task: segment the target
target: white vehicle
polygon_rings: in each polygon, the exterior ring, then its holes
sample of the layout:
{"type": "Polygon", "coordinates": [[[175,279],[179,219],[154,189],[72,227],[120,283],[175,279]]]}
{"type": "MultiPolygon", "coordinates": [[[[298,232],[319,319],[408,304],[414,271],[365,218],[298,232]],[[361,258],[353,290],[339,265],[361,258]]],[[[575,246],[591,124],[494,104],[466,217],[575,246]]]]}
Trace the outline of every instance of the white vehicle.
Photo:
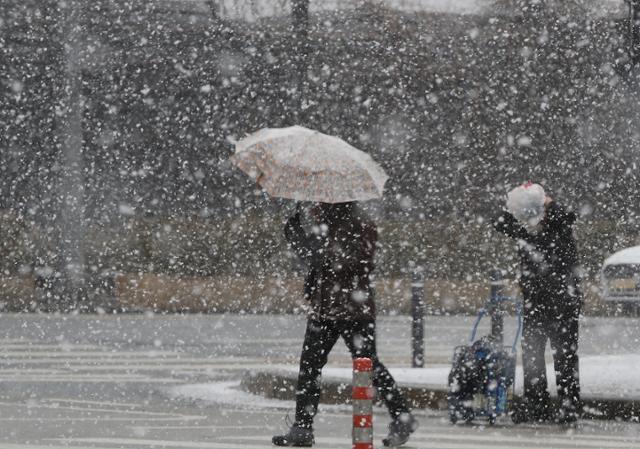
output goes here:
{"type": "Polygon", "coordinates": [[[618,251],[606,259],[603,264],[601,273],[602,299],[607,303],[614,305],[619,309],[637,312],[640,305],[640,246],[635,246],[618,251]]]}

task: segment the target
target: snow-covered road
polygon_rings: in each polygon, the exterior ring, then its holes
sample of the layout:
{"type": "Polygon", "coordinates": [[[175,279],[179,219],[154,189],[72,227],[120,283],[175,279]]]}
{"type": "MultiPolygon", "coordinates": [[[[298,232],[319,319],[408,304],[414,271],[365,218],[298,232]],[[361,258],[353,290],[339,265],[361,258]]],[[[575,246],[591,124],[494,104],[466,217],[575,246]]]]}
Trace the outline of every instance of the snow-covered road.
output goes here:
{"type": "MultiPolygon", "coordinates": [[[[291,363],[297,359],[304,317],[234,316],[119,316],[1,315],[0,320],[0,449],[117,448],[213,448],[236,449],[269,448],[271,436],[285,429],[284,417],[294,409],[290,401],[265,400],[238,390],[240,374],[248,370],[258,370],[275,363],[291,363]]],[[[581,422],[578,428],[568,431],[555,426],[515,427],[507,422],[491,428],[483,426],[451,426],[443,412],[417,411],[421,426],[408,448],[640,448],[640,425],[635,423],[581,422]]],[[[593,339],[609,353],[628,354],[633,350],[636,329],[632,321],[618,320],[611,322],[599,320],[597,326],[585,322],[585,347],[603,354],[589,339],[593,339]]],[[[350,409],[346,406],[321,406],[316,424],[317,448],[350,448],[350,409]]],[[[407,362],[409,328],[406,317],[381,318],[379,329],[384,356],[394,363],[407,362]]],[[[470,317],[449,320],[428,320],[427,351],[444,353],[466,335],[470,317]]],[[[388,422],[383,410],[377,408],[375,418],[375,435],[378,445],[388,422]]],[[[346,363],[346,354],[340,346],[331,365],[338,369],[346,363]]]]}
{"type": "MultiPolygon", "coordinates": [[[[494,447],[501,448],[637,448],[640,441],[640,426],[636,424],[599,421],[581,421],[576,428],[567,429],[554,425],[520,425],[516,427],[506,420],[492,427],[481,425],[451,425],[445,413],[417,410],[416,414],[421,425],[406,447],[410,448],[473,449],[494,447]]],[[[217,445],[210,447],[245,448],[269,448],[271,435],[285,429],[284,416],[293,410],[293,402],[257,398],[240,391],[238,380],[208,384],[183,386],[172,389],[174,397],[202,397],[203,403],[220,410],[220,420],[227,416],[233,419],[242,414],[253,422],[265,422],[264,427],[219,427],[217,445]]],[[[316,424],[316,447],[323,449],[348,448],[350,444],[350,406],[321,405],[316,424]]],[[[388,420],[383,408],[376,408],[374,419],[375,440],[378,448],[385,431],[388,420]]]]}

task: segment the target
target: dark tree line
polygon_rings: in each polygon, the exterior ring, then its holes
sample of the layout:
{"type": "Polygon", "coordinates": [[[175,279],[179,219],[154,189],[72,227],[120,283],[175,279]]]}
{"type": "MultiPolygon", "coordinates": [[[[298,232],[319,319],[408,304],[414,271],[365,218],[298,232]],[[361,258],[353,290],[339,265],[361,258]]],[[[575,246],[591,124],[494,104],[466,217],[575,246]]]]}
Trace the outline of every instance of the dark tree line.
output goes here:
{"type": "MultiPolygon", "coordinates": [[[[202,249],[197,258],[171,265],[154,242],[163,237],[163,226],[197,222],[209,230],[202,246],[212,248],[233,220],[256,216],[254,223],[269,223],[276,219],[267,199],[227,162],[232,150],[230,140],[262,127],[300,123],[344,138],[373,155],[391,175],[386,197],[376,212],[382,222],[396,223],[388,250],[408,258],[446,260],[464,249],[464,242],[483,242],[488,249],[494,239],[481,225],[495,211],[508,187],[531,178],[547,184],[552,194],[582,212],[587,240],[585,250],[595,267],[602,256],[637,236],[638,186],[635,164],[640,138],[637,122],[638,96],[633,70],[623,75],[617,68],[626,55],[625,23],[552,8],[522,6],[519,12],[484,17],[403,13],[372,4],[353,10],[308,15],[309,1],[293,2],[292,15],[247,23],[226,20],[210,12],[171,12],[150,2],[101,0],[80,5],[76,24],[83,46],[77,52],[82,110],[82,205],[87,237],[103,243],[89,243],[88,263],[130,269],[131,260],[141,261],[138,268],[207,274],[231,269],[221,250],[202,249]],[[408,222],[423,223],[435,233],[421,236],[415,253],[404,253],[401,228],[408,222]],[[123,232],[136,244],[116,250],[99,239],[123,232]],[[454,234],[458,240],[457,246],[447,239],[454,234]]],[[[57,1],[11,1],[0,4],[0,165],[0,208],[13,211],[44,233],[61,206],[58,177],[61,169],[60,102],[64,95],[67,50],[61,24],[65,12],[57,1]]],[[[247,252],[279,248],[278,234],[269,240],[257,239],[262,247],[246,247],[247,252]]],[[[176,244],[187,253],[196,236],[186,229],[176,244]]],[[[257,261],[240,250],[237,263],[250,270],[257,261]]],[[[385,254],[388,266],[398,267],[407,262],[385,254]]],[[[245,224],[245,235],[258,232],[245,224]]]]}

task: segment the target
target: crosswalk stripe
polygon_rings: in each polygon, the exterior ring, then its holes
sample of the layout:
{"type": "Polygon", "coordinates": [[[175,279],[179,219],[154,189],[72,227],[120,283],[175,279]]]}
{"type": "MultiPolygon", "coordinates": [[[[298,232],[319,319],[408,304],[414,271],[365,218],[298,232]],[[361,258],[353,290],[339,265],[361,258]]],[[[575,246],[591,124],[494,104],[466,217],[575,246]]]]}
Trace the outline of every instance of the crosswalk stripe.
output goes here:
{"type": "Polygon", "coordinates": [[[515,437],[512,437],[503,433],[492,435],[481,435],[477,433],[469,434],[451,434],[435,433],[430,435],[421,435],[416,438],[412,438],[412,443],[426,443],[435,441],[462,442],[467,442],[475,446],[492,446],[519,447],[522,443],[534,445],[540,447],[567,448],[579,447],[580,448],[602,448],[604,444],[608,449],[621,448],[630,448],[637,447],[637,442],[630,440],[623,442],[615,442],[604,438],[599,441],[590,441],[583,439],[579,436],[568,436],[564,438],[557,437],[551,438],[547,436],[539,435],[525,435],[521,434],[515,437]]]}
{"type": "Polygon", "coordinates": [[[173,352],[139,351],[141,352],[120,352],[116,353],[111,351],[73,351],[68,350],[56,352],[54,351],[4,351],[0,348],[0,357],[3,358],[10,356],[17,359],[38,357],[43,356],[50,359],[71,357],[94,358],[137,358],[141,357],[148,358],[179,358],[180,354],[173,352]]]}
{"type": "MultiPolygon", "coordinates": [[[[637,441],[630,439],[625,442],[619,441],[615,442],[604,437],[599,441],[592,441],[584,440],[579,436],[569,436],[565,438],[544,436],[539,434],[531,435],[520,435],[512,437],[504,433],[495,433],[491,435],[483,435],[477,432],[467,434],[433,432],[413,434],[410,440],[412,446],[437,443],[442,444],[465,444],[467,448],[482,447],[493,447],[497,446],[509,448],[516,447],[520,448],[524,443],[533,447],[551,447],[559,449],[566,448],[600,448],[605,447],[609,449],[626,448],[637,448],[637,441]]],[[[249,436],[227,437],[224,440],[257,442],[271,440],[268,435],[249,436]]],[[[336,448],[343,444],[348,437],[342,438],[320,437],[316,435],[316,441],[333,444],[336,448]]],[[[375,436],[382,438],[383,434],[375,436]]]]}
{"type": "MultiPolygon", "coordinates": [[[[0,449],[70,449],[69,446],[44,445],[27,443],[23,444],[11,443],[0,443],[0,449]]],[[[109,446],[101,447],[93,445],[88,446],[73,446],[73,449],[114,449],[109,446]]]]}
{"type": "Polygon", "coordinates": [[[84,383],[116,383],[120,382],[137,383],[170,384],[179,384],[184,382],[173,378],[130,377],[122,376],[115,378],[114,376],[102,377],[96,377],[93,375],[88,375],[86,376],[52,376],[34,377],[24,376],[12,378],[0,378],[0,384],[5,383],[21,383],[44,382],[52,383],[57,382],[84,383]]]}
{"type": "MultiPolygon", "coordinates": [[[[120,447],[133,446],[171,447],[180,448],[194,448],[227,449],[248,449],[268,447],[272,446],[269,438],[268,444],[257,446],[250,446],[245,443],[236,444],[236,443],[203,442],[159,440],[151,439],[119,438],[76,438],[72,439],[57,439],[56,441],[67,443],[95,444],[108,445],[115,445],[120,447]]],[[[65,449],[76,448],[76,446],[68,445],[65,449]]]]}
{"type": "Polygon", "coordinates": [[[123,407],[133,409],[143,407],[138,403],[134,403],[106,401],[82,400],[78,399],[60,398],[54,397],[50,397],[39,400],[39,402],[44,403],[57,403],[55,404],[65,403],[82,405],[95,406],[123,407]]]}
{"type": "MultiPolygon", "coordinates": [[[[196,415],[185,415],[174,413],[156,412],[133,410],[126,410],[91,406],[87,407],[73,406],[68,406],[52,403],[30,403],[23,405],[29,408],[44,408],[60,410],[85,411],[107,413],[116,413],[134,415],[141,415],[149,417],[154,417],[158,416],[163,417],[175,417],[186,420],[201,420],[206,419],[206,416],[196,415]]],[[[17,405],[14,403],[0,402],[0,405],[17,405]]]]}
{"type": "MultiPolygon", "coordinates": [[[[85,366],[92,367],[101,366],[130,367],[139,365],[142,366],[150,366],[159,365],[172,367],[189,366],[189,365],[208,367],[206,366],[225,367],[236,369],[246,366],[257,367],[264,369],[268,368],[268,365],[256,363],[252,363],[249,361],[238,361],[234,363],[224,362],[207,361],[202,359],[195,359],[198,361],[180,360],[173,361],[157,360],[146,360],[138,362],[134,360],[129,361],[115,360],[99,360],[93,361],[80,358],[76,358],[49,360],[42,358],[37,358],[39,359],[10,361],[2,360],[2,365],[14,365],[19,366],[45,364],[50,364],[55,366],[73,364],[76,366],[85,366]]],[[[15,369],[15,367],[11,367],[6,369],[15,369]]]]}
{"type": "MultiPolygon", "coordinates": [[[[151,421],[156,422],[182,422],[186,419],[179,417],[157,417],[153,418],[145,417],[101,417],[100,422],[114,422],[133,423],[138,422],[143,423],[147,423],[151,421]]],[[[96,423],[96,417],[73,417],[55,418],[46,418],[46,422],[60,422],[69,423],[70,421],[77,422],[83,422],[96,423]]],[[[0,418],[0,422],[14,423],[21,422],[34,422],[42,424],[44,418],[40,417],[31,418],[27,417],[0,418]]]]}
{"type": "Polygon", "coordinates": [[[149,348],[133,351],[116,352],[104,349],[97,345],[58,343],[49,344],[27,340],[13,341],[15,340],[0,340],[0,360],[2,364],[0,371],[0,384],[41,383],[120,383],[166,385],[166,386],[184,384],[190,378],[200,378],[217,373],[239,369],[248,370],[258,370],[268,366],[263,357],[245,357],[225,356],[213,358],[205,356],[198,357],[190,353],[149,348]],[[160,376],[156,375],[160,372],[165,373],[160,376]]]}
{"type": "Polygon", "coordinates": [[[46,343],[35,343],[30,341],[26,341],[22,344],[10,343],[4,343],[0,340],[0,347],[2,351],[16,351],[33,350],[38,349],[38,350],[61,351],[69,351],[71,348],[81,350],[96,350],[98,346],[85,344],[72,344],[62,343],[58,344],[46,343]]]}
{"type": "MultiPolygon", "coordinates": [[[[168,440],[125,438],[79,438],[54,440],[67,444],[67,448],[79,449],[76,443],[83,444],[113,445],[119,447],[142,446],[155,447],[229,449],[259,449],[272,447],[269,436],[251,438],[241,437],[234,442],[232,438],[224,438],[220,441],[202,442],[168,440]]],[[[445,449],[473,449],[481,447],[501,447],[510,448],[514,447],[512,442],[504,442],[499,440],[481,443],[471,442],[444,441],[436,439],[428,441],[419,441],[411,440],[408,446],[418,449],[428,449],[432,448],[445,449]]],[[[350,443],[350,438],[317,438],[314,448],[319,449],[342,447],[347,447],[350,443]]],[[[543,441],[518,441],[517,449],[537,449],[550,447],[543,441]]],[[[584,447],[580,441],[571,441],[561,446],[551,446],[555,448],[580,448],[584,447]]],[[[632,448],[638,447],[631,444],[624,446],[597,446],[601,448],[618,447],[632,448]]]]}

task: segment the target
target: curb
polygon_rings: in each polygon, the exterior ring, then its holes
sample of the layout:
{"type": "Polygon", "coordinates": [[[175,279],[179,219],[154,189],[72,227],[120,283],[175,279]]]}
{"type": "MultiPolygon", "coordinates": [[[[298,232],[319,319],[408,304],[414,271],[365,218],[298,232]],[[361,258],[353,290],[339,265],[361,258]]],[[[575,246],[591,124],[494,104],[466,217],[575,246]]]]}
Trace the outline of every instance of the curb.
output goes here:
{"type": "MultiPolygon", "coordinates": [[[[246,373],[241,382],[241,387],[244,391],[270,399],[289,400],[295,400],[297,376],[289,373],[271,371],[246,373]]],[[[398,386],[409,402],[412,408],[427,408],[441,410],[447,410],[447,390],[435,385],[412,385],[404,384],[398,386]]],[[[328,378],[323,378],[320,402],[327,404],[340,404],[351,403],[351,383],[343,380],[328,378]]]]}
{"type": "MultiPolygon", "coordinates": [[[[291,401],[295,399],[297,376],[290,373],[271,371],[246,373],[241,380],[241,388],[246,392],[272,399],[287,400],[291,401]]],[[[583,401],[585,411],[583,419],[614,420],[640,421],[640,401],[621,398],[594,398],[584,397],[583,401]]],[[[409,402],[412,408],[420,409],[447,410],[447,389],[439,385],[418,385],[404,384],[398,386],[409,402]]],[[[327,404],[351,404],[351,383],[343,380],[328,378],[323,378],[320,402],[327,404]]],[[[520,397],[516,397],[515,402],[519,401],[520,397]]]]}

